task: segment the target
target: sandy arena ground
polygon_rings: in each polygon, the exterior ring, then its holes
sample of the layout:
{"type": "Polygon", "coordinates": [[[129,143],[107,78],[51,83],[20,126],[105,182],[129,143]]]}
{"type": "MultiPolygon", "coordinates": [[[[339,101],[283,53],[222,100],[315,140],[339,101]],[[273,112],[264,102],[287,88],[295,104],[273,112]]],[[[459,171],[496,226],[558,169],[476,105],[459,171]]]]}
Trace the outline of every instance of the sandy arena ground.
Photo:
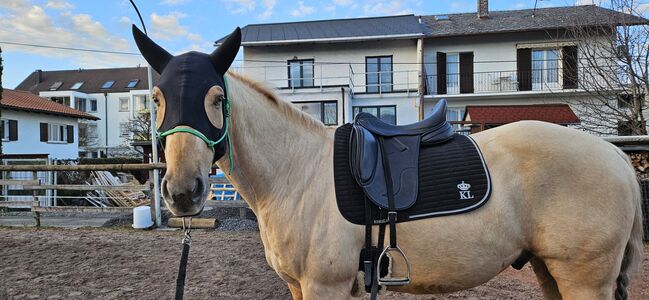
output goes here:
{"type": "MultiPolygon", "coordinates": [[[[175,280],[181,248],[179,232],[159,231],[137,231],[121,229],[21,229],[0,228],[0,299],[173,299],[175,280]]],[[[185,299],[291,299],[287,287],[269,267],[264,258],[258,231],[227,232],[219,231],[197,232],[193,234],[194,238],[189,261],[185,299]]],[[[388,293],[379,299],[541,299],[541,294],[528,264],[523,271],[516,271],[510,268],[486,284],[469,290],[446,295],[422,296],[388,293]]],[[[649,259],[645,257],[642,276],[635,279],[631,299],[649,299],[649,259]]],[[[649,247],[645,247],[645,252],[649,254],[649,247]]]]}

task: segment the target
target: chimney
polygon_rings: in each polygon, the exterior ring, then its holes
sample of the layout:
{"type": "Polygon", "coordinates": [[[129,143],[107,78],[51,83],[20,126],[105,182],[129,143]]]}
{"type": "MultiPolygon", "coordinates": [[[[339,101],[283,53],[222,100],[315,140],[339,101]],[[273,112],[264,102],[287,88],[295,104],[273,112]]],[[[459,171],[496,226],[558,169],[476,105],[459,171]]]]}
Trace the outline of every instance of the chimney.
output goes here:
{"type": "Polygon", "coordinates": [[[489,18],[489,11],[488,4],[488,0],[477,0],[478,12],[478,16],[480,19],[484,19],[489,18]]]}
{"type": "Polygon", "coordinates": [[[38,69],[35,71],[36,75],[36,84],[38,84],[42,82],[42,70],[40,69],[38,69]]]}

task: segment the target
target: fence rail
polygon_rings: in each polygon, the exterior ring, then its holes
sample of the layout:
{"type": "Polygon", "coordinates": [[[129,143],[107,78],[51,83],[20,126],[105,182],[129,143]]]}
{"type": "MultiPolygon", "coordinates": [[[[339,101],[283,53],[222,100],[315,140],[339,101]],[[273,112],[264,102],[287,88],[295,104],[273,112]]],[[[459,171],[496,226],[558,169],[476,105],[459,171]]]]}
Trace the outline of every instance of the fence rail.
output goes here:
{"type": "MultiPolygon", "coordinates": [[[[166,164],[162,163],[154,164],[112,164],[90,165],[0,165],[0,172],[31,172],[32,176],[23,180],[9,179],[0,179],[0,187],[5,186],[18,187],[27,194],[4,196],[12,199],[0,201],[0,207],[11,208],[29,208],[34,214],[36,221],[36,226],[40,226],[40,212],[99,212],[110,213],[114,212],[125,213],[132,212],[134,202],[127,202],[119,199],[113,199],[113,202],[130,205],[113,207],[107,206],[45,206],[41,204],[42,191],[58,191],[65,190],[88,191],[100,191],[105,192],[115,191],[148,192],[148,198],[141,201],[135,206],[151,204],[154,186],[152,179],[154,170],[162,170],[166,168],[166,164]],[[37,174],[41,172],[78,172],[80,171],[149,171],[149,180],[143,184],[130,184],[118,185],[96,184],[47,184],[38,179],[37,174]]],[[[248,207],[246,202],[233,197],[233,200],[223,201],[207,200],[206,207],[230,207],[244,209],[248,207]]],[[[235,192],[233,188],[224,187],[231,184],[225,177],[211,177],[207,182],[211,185],[222,185],[227,192],[235,192]]],[[[70,198],[99,199],[110,198],[110,195],[99,194],[101,196],[56,196],[61,199],[70,198]]],[[[219,189],[211,188],[210,200],[219,189]]],[[[245,211],[240,214],[245,216],[245,211]]],[[[152,215],[156,215],[155,210],[152,215]]]]}

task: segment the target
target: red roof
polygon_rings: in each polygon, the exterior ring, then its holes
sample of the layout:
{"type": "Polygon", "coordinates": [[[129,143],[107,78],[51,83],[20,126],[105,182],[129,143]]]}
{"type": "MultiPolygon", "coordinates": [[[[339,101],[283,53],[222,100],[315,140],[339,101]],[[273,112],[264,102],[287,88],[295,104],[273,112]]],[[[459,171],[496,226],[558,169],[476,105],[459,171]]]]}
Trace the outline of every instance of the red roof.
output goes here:
{"type": "Polygon", "coordinates": [[[5,108],[45,113],[80,118],[95,120],[98,120],[99,118],[89,114],[55,102],[38,96],[26,91],[20,91],[8,89],[3,89],[2,98],[0,104],[1,108],[5,108]]]}
{"type": "Polygon", "coordinates": [[[548,122],[558,124],[579,124],[580,120],[571,109],[569,105],[565,104],[541,104],[537,105],[509,105],[467,106],[464,119],[474,122],[489,124],[504,124],[524,120],[535,120],[548,122]]]}

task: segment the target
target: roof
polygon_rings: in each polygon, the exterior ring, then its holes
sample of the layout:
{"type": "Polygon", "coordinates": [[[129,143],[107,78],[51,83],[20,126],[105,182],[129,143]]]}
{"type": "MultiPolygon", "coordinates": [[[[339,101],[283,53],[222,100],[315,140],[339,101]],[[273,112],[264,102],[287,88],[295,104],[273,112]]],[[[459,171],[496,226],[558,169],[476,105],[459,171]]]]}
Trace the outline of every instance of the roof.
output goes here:
{"type": "MultiPolygon", "coordinates": [[[[139,90],[148,89],[147,67],[133,67],[131,68],[88,69],[48,71],[40,71],[40,81],[38,80],[39,70],[34,71],[17,86],[15,90],[22,90],[29,91],[35,94],[44,91],[50,91],[52,86],[57,82],[62,82],[62,85],[54,90],[59,91],[76,91],[84,93],[104,93],[127,92],[130,90],[139,90]],[[108,81],[116,81],[110,88],[102,89],[102,86],[108,81]],[[133,79],[138,80],[136,85],[131,88],[127,87],[128,83],[133,79]],[[84,83],[77,89],[71,89],[74,84],[82,81],[84,83]]],[[[153,72],[154,82],[158,80],[159,76],[154,70],[153,72]]]]}
{"type": "Polygon", "coordinates": [[[489,18],[478,18],[477,13],[466,13],[422,16],[422,23],[425,29],[426,37],[437,37],[470,35],[496,33],[517,32],[570,28],[576,25],[589,26],[598,26],[614,24],[626,24],[630,25],[647,24],[649,20],[644,18],[593,5],[543,8],[506,11],[489,11],[489,18]]]}
{"type": "Polygon", "coordinates": [[[565,104],[540,104],[536,105],[486,105],[466,106],[464,120],[469,120],[473,122],[478,122],[488,124],[505,124],[525,120],[536,120],[565,125],[570,124],[579,124],[580,120],[571,109],[569,105],[565,104]]]}
{"type": "MultiPolygon", "coordinates": [[[[283,23],[251,24],[242,28],[242,45],[246,46],[301,43],[312,42],[354,41],[388,39],[423,37],[423,29],[418,21],[418,17],[411,14],[407,15],[380,17],[339,19],[283,23]]],[[[226,37],[216,40],[217,45],[226,37]]]]}
{"type": "Polygon", "coordinates": [[[4,108],[34,112],[44,113],[84,119],[98,120],[99,118],[84,112],[72,108],[68,106],[51,101],[45,98],[40,97],[26,91],[20,91],[8,89],[3,89],[2,98],[0,103],[0,107],[4,108]]]}

